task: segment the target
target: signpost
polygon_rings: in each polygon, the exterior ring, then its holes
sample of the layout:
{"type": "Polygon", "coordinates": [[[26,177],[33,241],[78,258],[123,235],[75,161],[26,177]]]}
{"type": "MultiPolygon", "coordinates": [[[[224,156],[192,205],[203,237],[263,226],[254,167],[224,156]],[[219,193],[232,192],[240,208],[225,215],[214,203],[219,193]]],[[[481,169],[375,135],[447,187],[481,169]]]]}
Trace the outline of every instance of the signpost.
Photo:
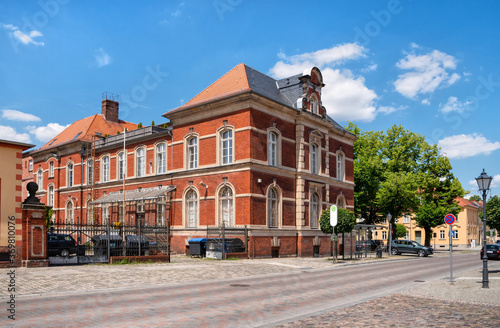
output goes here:
{"type": "Polygon", "coordinates": [[[449,238],[450,258],[450,281],[452,285],[453,283],[453,275],[452,256],[452,237],[456,236],[454,231],[452,231],[452,226],[455,222],[456,221],[456,217],[452,214],[451,213],[446,215],[444,219],[445,223],[449,225],[449,238]]]}
{"type": "Polygon", "coordinates": [[[331,237],[333,245],[332,244],[333,256],[333,263],[335,263],[335,246],[337,238],[336,234],[335,233],[335,226],[337,225],[338,217],[337,212],[337,207],[334,205],[333,204],[330,208],[330,224],[333,228],[332,237],[331,237]]]}

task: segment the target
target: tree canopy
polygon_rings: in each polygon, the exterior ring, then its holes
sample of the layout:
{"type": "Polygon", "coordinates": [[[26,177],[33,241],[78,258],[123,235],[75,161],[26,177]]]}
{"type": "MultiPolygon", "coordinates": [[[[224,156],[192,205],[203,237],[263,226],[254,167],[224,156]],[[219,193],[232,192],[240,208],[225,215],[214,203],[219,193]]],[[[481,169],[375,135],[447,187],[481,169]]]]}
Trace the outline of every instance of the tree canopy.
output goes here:
{"type": "Polygon", "coordinates": [[[452,168],[447,157],[440,154],[437,146],[428,144],[423,136],[405,129],[399,125],[394,125],[385,132],[362,132],[354,123],[349,123],[347,130],[357,135],[358,139],[354,144],[354,172],[355,188],[354,192],[355,206],[355,214],[364,219],[364,224],[375,224],[384,219],[389,212],[392,216],[393,234],[396,235],[395,219],[405,214],[414,213],[417,224],[425,230],[425,244],[430,245],[431,228],[441,224],[446,213],[458,214],[459,208],[455,199],[464,195],[464,191],[460,183],[451,172],[452,168]]]}
{"type": "MultiPolygon", "coordinates": [[[[337,224],[335,228],[335,233],[348,233],[352,231],[355,225],[355,214],[347,209],[342,208],[338,208],[337,219],[337,224]]],[[[322,212],[320,219],[320,227],[323,233],[333,234],[333,229],[330,223],[330,209],[328,208],[322,212]]]]}
{"type": "MultiPolygon", "coordinates": [[[[486,202],[486,205],[487,224],[490,229],[495,229],[500,232],[500,198],[496,195],[492,197],[486,202]]],[[[479,213],[479,217],[483,220],[483,212],[482,209],[479,213]]]]}

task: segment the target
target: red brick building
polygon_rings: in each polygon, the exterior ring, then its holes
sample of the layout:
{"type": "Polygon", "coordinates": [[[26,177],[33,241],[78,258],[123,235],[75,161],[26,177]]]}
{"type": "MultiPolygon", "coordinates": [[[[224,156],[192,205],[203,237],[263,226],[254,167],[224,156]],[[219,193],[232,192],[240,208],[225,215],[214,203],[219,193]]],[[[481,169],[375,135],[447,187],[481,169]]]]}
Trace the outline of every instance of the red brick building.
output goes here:
{"type": "Polygon", "coordinates": [[[314,249],[322,255],[331,253],[331,237],[320,232],[318,220],[321,212],[333,204],[353,209],[353,143],[356,137],[344,129],[328,116],[321,100],[323,84],[320,70],[316,68],[288,78],[276,80],[241,63],[182,106],[162,115],[170,121],[166,125],[141,127],[118,119],[118,102],[106,99],[102,102],[102,114],[79,120],[41,148],[28,154],[23,161],[33,160],[33,172],[24,171],[27,180],[31,174],[41,187],[37,195],[42,201],[54,207],[54,220],[69,222],[102,222],[107,219],[118,222],[123,216],[122,202],[126,203],[125,222],[134,222],[140,214],[147,224],[165,224],[169,218],[171,229],[171,248],[173,252],[184,253],[189,238],[206,236],[207,226],[248,227],[250,257],[270,257],[272,249],[281,256],[312,256],[314,249]]]}

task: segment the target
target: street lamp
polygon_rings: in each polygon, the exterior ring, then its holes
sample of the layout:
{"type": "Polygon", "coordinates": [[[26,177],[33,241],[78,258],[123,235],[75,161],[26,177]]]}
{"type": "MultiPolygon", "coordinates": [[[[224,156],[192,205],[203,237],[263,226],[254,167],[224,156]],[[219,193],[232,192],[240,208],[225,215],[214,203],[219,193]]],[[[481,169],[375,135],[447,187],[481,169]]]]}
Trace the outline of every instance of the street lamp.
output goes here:
{"type": "Polygon", "coordinates": [[[487,175],[487,174],[483,168],[483,172],[476,179],[478,186],[480,192],[482,192],[483,204],[483,230],[484,234],[483,241],[483,258],[482,256],[483,264],[483,279],[482,284],[483,282],[482,288],[489,288],[488,271],[488,266],[487,261],[488,261],[486,249],[486,224],[487,220],[486,213],[486,194],[489,189],[492,179],[492,177],[487,175]]]}
{"type": "Polygon", "coordinates": [[[391,213],[388,213],[386,217],[389,224],[388,223],[389,231],[389,241],[388,256],[391,256],[391,251],[392,251],[391,247],[392,241],[392,228],[391,221],[392,217],[391,213]]]}

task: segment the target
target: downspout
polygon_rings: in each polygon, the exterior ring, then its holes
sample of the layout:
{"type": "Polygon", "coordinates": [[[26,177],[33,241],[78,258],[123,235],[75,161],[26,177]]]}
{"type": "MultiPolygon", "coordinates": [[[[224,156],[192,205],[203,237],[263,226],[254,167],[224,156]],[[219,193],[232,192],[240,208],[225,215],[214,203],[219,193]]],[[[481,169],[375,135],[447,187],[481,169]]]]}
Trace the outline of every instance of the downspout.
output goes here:
{"type": "Polygon", "coordinates": [[[83,197],[83,188],[84,168],[84,160],[85,146],[83,146],[80,152],[81,160],[81,175],[80,194],[80,221],[78,222],[82,223],[83,221],[83,202],[84,204],[83,197]]]}

